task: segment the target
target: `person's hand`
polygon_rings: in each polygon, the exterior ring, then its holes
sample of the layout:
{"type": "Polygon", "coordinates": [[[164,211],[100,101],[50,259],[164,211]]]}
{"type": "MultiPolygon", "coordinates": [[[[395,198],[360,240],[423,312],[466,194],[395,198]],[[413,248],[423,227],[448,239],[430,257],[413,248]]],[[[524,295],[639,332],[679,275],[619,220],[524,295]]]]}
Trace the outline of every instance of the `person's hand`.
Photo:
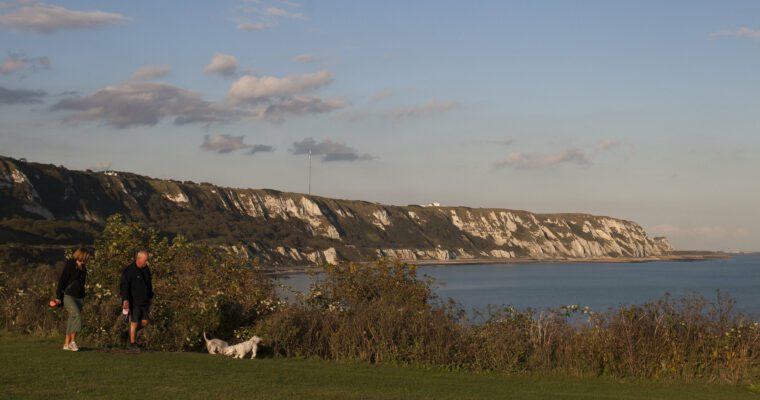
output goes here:
{"type": "Polygon", "coordinates": [[[53,299],[49,301],[49,307],[54,308],[60,304],[62,302],[58,299],[53,299]]]}

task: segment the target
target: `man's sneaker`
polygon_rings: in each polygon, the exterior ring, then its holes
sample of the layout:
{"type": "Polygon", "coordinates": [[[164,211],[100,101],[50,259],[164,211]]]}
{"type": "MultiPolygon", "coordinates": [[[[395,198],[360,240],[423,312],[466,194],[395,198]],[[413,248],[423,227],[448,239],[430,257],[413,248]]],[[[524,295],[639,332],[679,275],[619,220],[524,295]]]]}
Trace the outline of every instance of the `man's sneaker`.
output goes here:
{"type": "Polygon", "coordinates": [[[73,351],[75,352],[79,350],[79,349],[76,343],[72,341],[73,342],[70,342],[68,346],[68,350],[73,351]]]}
{"type": "Polygon", "coordinates": [[[128,345],[128,349],[131,351],[138,352],[140,351],[140,347],[136,344],[138,343],[131,343],[128,345]]]}
{"type": "Polygon", "coordinates": [[[64,344],[62,349],[65,351],[69,351],[70,349],[69,350],[69,346],[68,344],[64,344]]]}

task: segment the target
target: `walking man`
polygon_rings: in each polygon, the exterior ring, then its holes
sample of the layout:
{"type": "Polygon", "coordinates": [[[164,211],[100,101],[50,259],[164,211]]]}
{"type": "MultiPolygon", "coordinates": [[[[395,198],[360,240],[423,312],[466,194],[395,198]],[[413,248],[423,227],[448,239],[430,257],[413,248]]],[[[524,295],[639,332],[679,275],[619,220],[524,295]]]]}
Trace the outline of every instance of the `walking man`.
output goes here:
{"type": "Polygon", "coordinates": [[[120,286],[120,293],[122,300],[122,308],[128,312],[129,318],[129,347],[133,349],[137,349],[136,339],[138,331],[145,327],[149,324],[149,312],[151,301],[154,295],[152,285],[151,273],[148,264],[149,253],[145,250],[141,250],[136,254],[135,261],[126,267],[122,274],[120,286]]]}

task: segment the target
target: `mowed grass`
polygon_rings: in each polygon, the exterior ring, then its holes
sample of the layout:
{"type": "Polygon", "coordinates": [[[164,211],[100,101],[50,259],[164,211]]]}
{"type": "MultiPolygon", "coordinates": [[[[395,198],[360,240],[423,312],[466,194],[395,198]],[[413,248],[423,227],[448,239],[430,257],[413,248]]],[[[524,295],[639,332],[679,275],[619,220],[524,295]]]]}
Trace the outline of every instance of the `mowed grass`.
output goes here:
{"type": "Polygon", "coordinates": [[[587,399],[759,399],[760,395],[740,386],[667,384],[618,381],[600,378],[542,377],[512,376],[431,370],[412,367],[379,366],[366,364],[294,359],[251,359],[238,360],[198,353],[165,353],[143,352],[138,354],[85,348],[77,353],[63,352],[58,341],[3,335],[0,339],[0,399],[55,399],[74,398],[207,399],[230,398],[265,399],[587,399]]]}

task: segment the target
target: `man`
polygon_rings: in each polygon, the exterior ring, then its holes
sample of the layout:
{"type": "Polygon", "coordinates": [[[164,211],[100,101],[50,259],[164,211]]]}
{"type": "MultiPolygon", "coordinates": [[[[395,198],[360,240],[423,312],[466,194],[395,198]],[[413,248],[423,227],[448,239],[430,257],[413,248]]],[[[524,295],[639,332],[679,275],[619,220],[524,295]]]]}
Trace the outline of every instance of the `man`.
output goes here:
{"type": "Polygon", "coordinates": [[[133,349],[137,348],[136,340],[137,332],[148,325],[149,321],[149,308],[154,294],[153,292],[151,274],[148,264],[149,255],[147,251],[141,250],[136,254],[135,261],[126,267],[122,274],[120,286],[120,293],[122,300],[122,308],[129,314],[129,346],[133,349]]]}

